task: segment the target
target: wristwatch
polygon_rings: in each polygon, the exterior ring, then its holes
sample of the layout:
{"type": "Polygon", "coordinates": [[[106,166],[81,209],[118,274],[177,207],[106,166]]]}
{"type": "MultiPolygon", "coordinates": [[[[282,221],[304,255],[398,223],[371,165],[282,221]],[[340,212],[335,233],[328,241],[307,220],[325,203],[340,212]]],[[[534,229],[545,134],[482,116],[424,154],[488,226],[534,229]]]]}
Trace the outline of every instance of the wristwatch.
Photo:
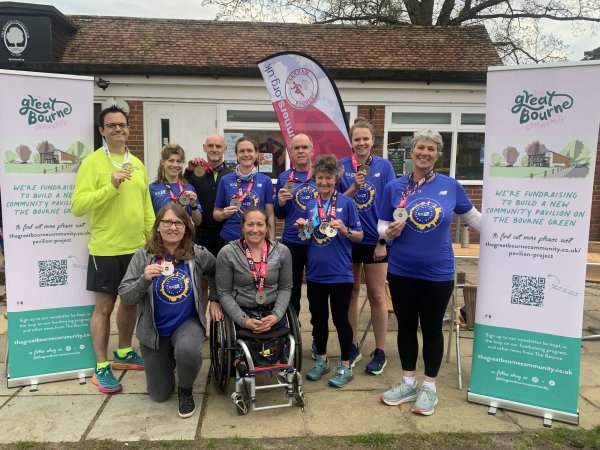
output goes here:
{"type": "Polygon", "coordinates": [[[378,242],[378,244],[383,245],[387,245],[387,241],[384,239],[379,239],[378,242]]]}
{"type": "Polygon", "coordinates": [[[348,232],[346,233],[346,237],[349,238],[352,236],[352,230],[349,228],[348,227],[348,232]]]}
{"type": "Polygon", "coordinates": [[[198,210],[198,206],[197,204],[193,206],[190,206],[191,210],[198,210]]]}

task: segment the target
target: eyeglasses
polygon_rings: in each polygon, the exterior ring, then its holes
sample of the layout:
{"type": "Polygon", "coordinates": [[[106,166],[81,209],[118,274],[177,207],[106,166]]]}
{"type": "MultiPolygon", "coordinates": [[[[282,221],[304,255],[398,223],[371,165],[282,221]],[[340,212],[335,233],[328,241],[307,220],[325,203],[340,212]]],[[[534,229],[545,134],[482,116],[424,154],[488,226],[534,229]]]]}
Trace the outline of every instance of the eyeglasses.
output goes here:
{"type": "Polygon", "coordinates": [[[122,129],[125,129],[129,127],[130,126],[126,123],[110,123],[104,125],[103,128],[107,128],[113,130],[117,128],[118,127],[122,129]]]}
{"type": "Polygon", "coordinates": [[[307,150],[312,148],[312,146],[306,145],[299,145],[291,147],[293,148],[291,149],[295,150],[307,150]]]}
{"type": "Polygon", "coordinates": [[[161,220],[160,222],[163,227],[167,229],[170,229],[174,224],[176,228],[177,229],[183,229],[186,225],[181,221],[161,220]]]}

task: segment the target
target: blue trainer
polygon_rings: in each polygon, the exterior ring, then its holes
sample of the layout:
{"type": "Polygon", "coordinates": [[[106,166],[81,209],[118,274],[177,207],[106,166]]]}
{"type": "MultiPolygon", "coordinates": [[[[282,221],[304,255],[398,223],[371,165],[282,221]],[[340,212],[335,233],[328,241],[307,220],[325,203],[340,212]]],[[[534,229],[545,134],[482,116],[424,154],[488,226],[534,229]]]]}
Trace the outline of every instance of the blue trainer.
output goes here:
{"type": "Polygon", "coordinates": [[[380,397],[381,401],[388,405],[392,406],[396,406],[406,402],[415,401],[418,396],[418,390],[417,385],[411,385],[403,383],[399,383],[391,389],[383,393],[380,397]]]}
{"type": "Polygon", "coordinates": [[[321,379],[323,375],[329,372],[330,368],[328,360],[325,360],[318,358],[311,369],[310,369],[306,375],[306,378],[311,381],[317,381],[321,379]]]}
{"type": "Polygon", "coordinates": [[[413,413],[428,416],[433,414],[435,405],[437,405],[438,401],[436,391],[426,386],[422,386],[419,391],[416,401],[411,410],[413,413]]]}
{"type": "Polygon", "coordinates": [[[356,364],[357,363],[362,360],[362,355],[358,346],[358,345],[353,343],[351,349],[350,360],[350,368],[354,368],[356,364]]]}
{"type": "Polygon", "coordinates": [[[119,357],[117,351],[113,351],[114,359],[113,357],[112,368],[119,370],[144,370],[144,365],[142,357],[132,348],[124,358],[119,357]]]}
{"type": "Polygon", "coordinates": [[[380,375],[383,371],[387,364],[387,360],[384,351],[378,348],[377,348],[371,353],[372,359],[367,365],[365,369],[366,372],[375,375],[380,375]]]}
{"type": "Polygon", "coordinates": [[[349,382],[353,380],[353,372],[351,367],[346,367],[340,363],[337,367],[335,373],[329,380],[329,385],[334,387],[339,388],[346,386],[349,382]]]}
{"type": "Polygon", "coordinates": [[[114,376],[110,365],[107,366],[95,371],[95,372],[91,380],[93,384],[97,386],[99,391],[105,393],[113,393],[118,392],[122,390],[122,386],[118,380],[114,376]]]}

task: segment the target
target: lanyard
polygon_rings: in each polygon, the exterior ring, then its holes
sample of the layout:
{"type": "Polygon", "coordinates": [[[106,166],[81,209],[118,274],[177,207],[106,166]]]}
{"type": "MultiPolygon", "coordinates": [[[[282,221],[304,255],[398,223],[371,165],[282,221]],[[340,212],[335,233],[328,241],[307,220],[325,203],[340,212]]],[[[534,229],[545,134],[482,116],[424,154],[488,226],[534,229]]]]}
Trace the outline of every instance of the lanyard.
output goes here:
{"type": "Polygon", "coordinates": [[[252,188],[253,184],[253,177],[248,183],[248,185],[245,193],[243,192],[242,185],[242,180],[238,177],[236,181],[237,183],[237,193],[232,197],[239,199],[241,203],[247,196],[250,192],[252,188]]]}
{"type": "Polygon", "coordinates": [[[106,155],[113,165],[120,169],[123,169],[123,166],[130,163],[130,152],[128,148],[126,146],[125,151],[123,163],[120,164],[113,160],[110,154],[110,150],[109,150],[107,145],[104,142],[103,149],[103,150],[106,155]]]}
{"type": "MultiPolygon", "coordinates": [[[[296,167],[292,167],[287,180],[289,182],[299,183],[303,183],[303,181],[299,180],[296,176],[296,167]]],[[[311,170],[309,167],[306,178],[304,182],[309,181],[311,176],[311,170]]]]}
{"type": "Polygon", "coordinates": [[[220,166],[216,167],[211,166],[210,164],[203,159],[200,159],[200,165],[204,168],[206,173],[211,174],[219,171],[222,165],[222,163],[220,166]]]}
{"type": "Polygon", "coordinates": [[[436,173],[432,170],[417,182],[409,192],[409,183],[412,178],[413,174],[410,175],[399,203],[397,207],[400,208],[404,208],[406,204],[407,200],[409,196],[414,194],[425,182],[436,173]]]}
{"type": "Polygon", "coordinates": [[[254,262],[250,249],[244,238],[240,240],[240,245],[248,262],[250,273],[252,277],[257,288],[257,292],[263,292],[266,276],[267,264],[268,246],[268,242],[265,240],[262,245],[260,266],[258,268],[254,262]]]}
{"type": "Polygon", "coordinates": [[[352,153],[351,160],[352,166],[353,168],[355,173],[357,173],[359,168],[360,167],[364,165],[371,166],[373,158],[370,154],[365,164],[359,164],[355,153],[352,153]]]}
{"type": "MultiPolygon", "coordinates": [[[[174,193],[172,188],[170,184],[166,178],[162,180],[165,186],[166,187],[170,197],[173,202],[177,202],[178,200],[174,193]]],[[[180,196],[183,192],[184,187],[180,179],[177,182],[179,190],[179,191],[180,196]]]]}

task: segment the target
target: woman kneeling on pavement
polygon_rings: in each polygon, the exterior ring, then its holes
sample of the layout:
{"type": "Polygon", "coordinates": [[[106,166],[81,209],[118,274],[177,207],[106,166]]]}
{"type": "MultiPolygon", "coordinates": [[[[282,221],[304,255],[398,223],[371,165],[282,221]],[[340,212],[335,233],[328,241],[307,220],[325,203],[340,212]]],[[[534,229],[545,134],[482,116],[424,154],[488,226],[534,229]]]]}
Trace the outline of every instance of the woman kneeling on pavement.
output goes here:
{"type": "Polygon", "coordinates": [[[306,375],[307,380],[316,381],[331,370],[327,355],[329,308],[330,303],[333,322],[337,331],[341,355],[341,360],[329,382],[332,387],[344,387],[354,378],[350,365],[353,331],[348,318],[348,313],[354,281],[352,267],[352,242],[362,241],[363,234],[356,206],[353,201],[336,190],[336,185],[340,182],[343,167],[334,155],[322,155],[314,161],[312,176],[318,190],[318,196],[307,205],[305,218],[297,218],[296,225],[304,239],[309,239],[308,262],[306,274],[307,290],[315,350],[318,355],[313,366],[306,375]]]}
{"type": "Polygon", "coordinates": [[[192,389],[202,364],[202,347],[206,326],[202,305],[201,291],[202,275],[208,275],[209,285],[209,299],[216,297],[215,272],[215,258],[207,249],[194,244],[195,228],[189,215],[178,203],[167,203],[158,213],[148,243],[135,253],[119,288],[119,293],[122,303],[130,305],[137,304],[137,320],[136,333],[144,360],[148,394],[153,401],[163,402],[169,399],[175,387],[174,369],[177,365],[179,406],[178,411],[180,417],[185,418],[194,415],[195,407],[192,389]]]}
{"type": "Polygon", "coordinates": [[[450,230],[454,213],[475,230],[479,230],[481,214],[475,208],[462,187],[455,179],[434,172],[433,168],[442,151],[443,142],[440,133],[430,130],[422,130],[415,133],[412,144],[413,173],[389,182],[384,189],[380,205],[378,229],[382,239],[393,239],[390,251],[387,277],[398,326],[397,343],[402,369],[402,382],[381,395],[381,400],[388,405],[397,405],[407,402],[415,402],[411,410],[416,414],[431,415],[437,402],[436,380],[443,356],[444,344],[442,329],[444,314],[454,287],[454,258],[450,230]],[[419,347],[417,333],[420,322],[423,341],[424,381],[420,387],[416,381],[416,365],[419,347]]]}

